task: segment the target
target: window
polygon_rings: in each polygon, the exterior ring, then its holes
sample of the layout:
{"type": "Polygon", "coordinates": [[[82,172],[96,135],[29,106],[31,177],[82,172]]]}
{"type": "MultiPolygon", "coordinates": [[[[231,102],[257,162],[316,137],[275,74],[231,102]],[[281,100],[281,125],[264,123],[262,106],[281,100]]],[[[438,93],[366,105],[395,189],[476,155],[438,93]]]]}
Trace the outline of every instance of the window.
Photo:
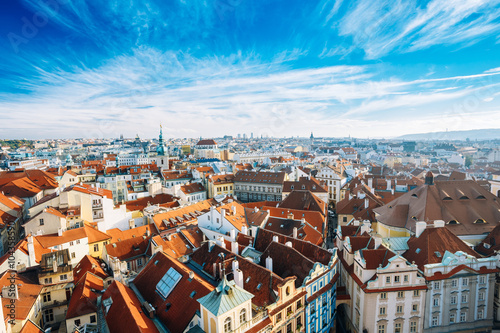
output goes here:
{"type": "Polygon", "coordinates": [[[404,275],[404,282],[409,282],[409,276],[408,275],[404,275]]]}
{"type": "Polygon", "coordinates": [[[399,298],[404,298],[404,292],[402,291],[398,291],[397,296],[399,298]]]}
{"type": "Polygon", "coordinates": [[[302,316],[298,316],[300,317],[297,317],[296,322],[296,326],[298,329],[299,325],[301,328],[302,324],[302,316]]]}
{"type": "Polygon", "coordinates": [[[60,276],[60,280],[63,281],[68,279],[67,276],[67,274],[63,274],[61,275],[60,276]]]}
{"type": "Polygon", "coordinates": [[[41,227],[42,226],[44,225],[44,219],[39,219],[39,223],[41,227]]]}
{"type": "Polygon", "coordinates": [[[80,244],[80,240],[76,240],[76,244],[80,244]]]}
{"type": "Polygon", "coordinates": [[[479,279],[479,283],[481,284],[485,284],[486,282],[486,277],[484,276],[480,276],[479,279]]]}
{"type": "Polygon", "coordinates": [[[401,323],[395,323],[395,333],[401,333],[401,323]]]}
{"type": "Polygon", "coordinates": [[[483,292],[479,292],[479,301],[484,301],[485,299],[485,293],[483,292]]]}
{"type": "Polygon", "coordinates": [[[460,317],[460,322],[465,322],[466,320],[466,314],[465,312],[461,312],[460,317]]]}
{"type": "Polygon", "coordinates": [[[385,333],[385,325],[378,325],[378,333],[385,333]]]}
{"type": "Polygon", "coordinates": [[[44,293],[43,296],[43,302],[50,302],[51,300],[51,295],[49,291],[48,293],[44,293]]]}
{"type": "Polygon", "coordinates": [[[380,315],[386,315],[386,307],[380,307],[379,312],[380,315]]]}
{"type": "Polygon", "coordinates": [[[158,283],[156,287],[156,290],[166,299],[175,286],[180,280],[182,276],[173,268],[171,267],[158,283]]]}
{"type": "Polygon", "coordinates": [[[439,298],[433,298],[433,305],[434,307],[438,307],[439,305],[439,298]]]}
{"type": "Polygon", "coordinates": [[[469,280],[468,278],[463,278],[462,281],[462,286],[468,286],[469,280]]]}
{"type": "Polygon", "coordinates": [[[70,243],[70,246],[74,246],[74,242],[72,240],[70,243]]]}
{"type": "Polygon", "coordinates": [[[455,313],[450,313],[449,321],[451,325],[452,324],[455,323],[456,319],[455,317],[455,313]]]}
{"type": "Polygon", "coordinates": [[[401,276],[397,275],[394,277],[394,282],[397,283],[401,282],[400,281],[400,277],[401,276]]]}
{"type": "Polygon", "coordinates": [[[81,321],[82,320],[78,319],[74,321],[75,326],[79,327],[81,325],[81,321]]]}
{"type": "Polygon", "coordinates": [[[276,318],[276,322],[280,322],[282,319],[282,317],[281,312],[277,314],[276,318]]]}
{"type": "Polygon", "coordinates": [[[302,303],[301,300],[298,300],[296,304],[296,308],[298,309],[302,307],[302,303]]]}
{"type": "Polygon", "coordinates": [[[420,293],[419,292],[421,291],[417,290],[414,290],[413,295],[414,297],[418,297],[420,293]]]}
{"type": "Polygon", "coordinates": [[[454,305],[457,304],[457,297],[458,296],[455,295],[451,296],[450,300],[450,304],[454,305]]]}
{"type": "Polygon", "coordinates": [[[138,266],[142,266],[142,258],[138,258],[137,260],[137,264],[138,266]]]}
{"type": "Polygon", "coordinates": [[[288,323],[290,324],[287,324],[286,331],[288,333],[292,333],[292,323],[288,323]]]}
{"type": "Polygon", "coordinates": [[[440,282],[439,281],[435,281],[434,284],[434,289],[439,289],[440,287],[440,282]]]}
{"type": "Polygon", "coordinates": [[[224,333],[228,333],[232,330],[231,325],[231,319],[232,318],[228,317],[224,320],[224,333]]]}
{"type": "Polygon", "coordinates": [[[412,310],[413,312],[417,312],[418,310],[418,304],[413,304],[412,306],[412,310]]]}
{"type": "Polygon", "coordinates": [[[75,252],[72,252],[71,255],[72,258],[76,258],[76,256],[75,252]]]}
{"type": "Polygon", "coordinates": [[[403,307],[402,305],[398,305],[396,309],[396,312],[399,314],[403,313],[403,307]]]}
{"type": "Polygon", "coordinates": [[[386,292],[382,292],[380,295],[380,298],[383,299],[387,299],[387,293],[386,292]]]}
{"type": "Polygon", "coordinates": [[[49,310],[45,310],[44,314],[45,318],[45,322],[50,322],[54,321],[53,309],[47,309],[49,310]]]}
{"type": "Polygon", "coordinates": [[[52,278],[45,278],[44,281],[45,284],[51,284],[52,282],[52,278]]]}
{"type": "Polygon", "coordinates": [[[411,321],[410,324],[410,332],[412,333],[416,333],[417,331],[417,322],[415,321],[411,321]]]}
{"type": "Polygon", "coordinates": [[[391,283],[391,277],[389,276],[387,277],[386,278],[386,283],[391,283]]]}
{"type": "Polygon", "coordinates": [[[95,323],[96,321],[96,316],[95,315],[91,315],[90,318],[90,323],[95,323]]]}
{"type": "Polygon", "coordinates": [[[485,310],[482,309],[478,310],[477,320],[478,319],[483,319],[484,311],[485,310]]]}
{"type": "Polygon", "coordinates": [[[432,326],[438,326],[438,318],[437,316],[433,316],[432,319],[432,326]]]}
{"type": "Polygon", "coordinates": [[[463,303],[467,303],[468,299],[467,294],[463,294],[461,298],[461,302],[463,303]]]}
{"type": "Polygon", "coordinates": [[[240,325],[246,322],[247,321],[246,316],[246,309],[242,309],[240,312],[240,325]]]}
{"type": "Polygon", "coordinates": [[[457,287],[457,283],[458,284],[456,279],[453,279],[451,282],[451,286],[453,287],[457,287]]]}
{"type": "Polygon", "coordinates": [[[99,244],[94,244],[94,252],[95,252],[99,251],[99,244]]]}

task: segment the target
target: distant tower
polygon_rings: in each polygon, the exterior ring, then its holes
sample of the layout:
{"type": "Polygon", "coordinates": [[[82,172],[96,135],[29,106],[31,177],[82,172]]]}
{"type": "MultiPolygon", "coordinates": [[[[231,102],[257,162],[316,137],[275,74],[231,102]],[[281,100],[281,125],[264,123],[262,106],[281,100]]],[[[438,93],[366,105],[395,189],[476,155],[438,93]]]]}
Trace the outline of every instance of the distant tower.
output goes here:
{"type": "Polygon", "coordinates": [[[169,158],[167,148],[163,140],[162,131],[162,127],[160,124],[159,144],[158,142],[157,152],[156,165],[161,169],[168,169],[169,167],[169,158]]]}
{"type": "Polygon", "coordinates": [[[313,137],[313,132],[311,132],[310,139],[310,143],[311,147],[313,145],[314,135],[313,137]]]}
{"type": "Polygon", "coordinates": [[[66,157],[66,166],[72,166],[74,163],[71,155],[69,153],[66,157]]]}

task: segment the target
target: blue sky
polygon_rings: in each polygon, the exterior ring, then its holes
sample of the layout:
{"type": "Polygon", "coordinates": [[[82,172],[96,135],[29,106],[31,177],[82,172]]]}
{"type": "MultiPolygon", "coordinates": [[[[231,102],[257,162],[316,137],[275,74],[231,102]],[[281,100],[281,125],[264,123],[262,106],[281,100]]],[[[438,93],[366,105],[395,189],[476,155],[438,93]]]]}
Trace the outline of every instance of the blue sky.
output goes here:
{"type": "Polygon", "coordinates": [[[390,137],[408,133],[500,127],[500,1],[437,1],[247,0],[85,0],[13,0],[0,3],[0,138],[51,138],[136,136],[147,138],[156,136],[161,122],[167,137],[213,137],[253,132],[257,136],[308,136],[312,130],[316,136],[390,137]]]}

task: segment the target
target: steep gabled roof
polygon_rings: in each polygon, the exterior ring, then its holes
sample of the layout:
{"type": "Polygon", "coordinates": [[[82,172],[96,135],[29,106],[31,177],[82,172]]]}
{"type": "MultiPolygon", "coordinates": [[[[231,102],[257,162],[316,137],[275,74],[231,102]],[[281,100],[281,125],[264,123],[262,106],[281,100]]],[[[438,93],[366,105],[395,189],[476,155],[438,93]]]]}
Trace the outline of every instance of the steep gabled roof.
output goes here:
{"type": "Polygon", "coordinates": [[[97,312],[97,299],[99,295],[98,291],[102,291],[104,289],[103,280],[89,272],[87,272],[76,284],[72,294],[66,315],[66,319],[69,319],[97,312]]]}
{"type": "Polygon", "coordinates": [[[158,317],[167,327],[172,332],[183,332],[199,309],[199,304],[196,300],[206,295],[214,289],[214,287],[193,271],[193,279],[189,277],[191,270],[185,265],[161,252],[157,252],[137,276],[133,282],[143,297],[156,308],[156,312],[158,317]],[[181,275],[181,278],[165,299],[156,291],[157,284],[171,268],[181,275]]]}
{"type": "Polygon", "coordinates": [[[140,301],[132,290],[118,281],[114,281],[106,290],[102,297],[103,302],[110,299],[112,303],[107,310],[103,307],[107,324],[110,332],[150,333],[155,333],[159,332],[154,323],[145,313],[141,308],[140,301]]]}
{"type": "Polygon", "coordinates": [[[424,265],[429,264],[440,263],[445,250],[453,253],[460,251],[478,258],[481,256],[468,246],[450,230],[444,227],[440,227],[436,228],[428,227],[422,233],[419,237],[411,236],[407,243],[409,249],[402,255],[410,262],[415,262],[420,270],[424,271],[424,265]]]}

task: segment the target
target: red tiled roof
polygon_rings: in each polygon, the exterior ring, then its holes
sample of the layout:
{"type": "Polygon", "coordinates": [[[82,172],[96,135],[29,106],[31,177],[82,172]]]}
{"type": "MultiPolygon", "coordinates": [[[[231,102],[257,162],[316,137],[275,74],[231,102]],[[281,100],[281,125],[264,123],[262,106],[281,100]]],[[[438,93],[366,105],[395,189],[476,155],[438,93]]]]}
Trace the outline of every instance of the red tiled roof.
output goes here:
{"type": "Polygon", "coordinates": [[[139,237],[131,238],[114,243],[105,245],[107,254],[110,256],[115,257],[122,261],[128,259],[142,255],[146,255],[147,251],[150,249],[150,245],[151,237],[139,237]]]}
{"type": "Polygon", "coordinates": [[[199,183],[192,183],[190,184],[182,185],[180,188],[183,193],[187,195],[197,193],[206,191],[203,185],[199,183]]]}
{"type": "MultiPolygon", "coordinates": [[[[15,302],[15,311],[14,315],[17,320],[26,320],[31,310],[35,305],[36,300],[37,300],[42,289],[41,285],[37,284],[15,271],[7,270],[0,276],[0,286],[10,286],[13,280],[18,287],[19,298],[15,302]]],[[[10,304],[3,300],[2,302],[3,314],[9,313],[9,309],[5,307],[10,304]]]]}
{"type": "Polygon", "coordinates": [[[28,320],[23,327],[19,333],[44,333],[45,331],[43,330],[37,325],[30,320],[28,320]]]}
{"type": "Polygon", "coordinates": [[[104,289],[103,280],[89,272],[87,272],[76,284],[72,294],[66,315],[66,319],[69,319],[97,312],[97,299],[99,295],[97,291],[101,291],[104,289]]]}
{"type": "Polygon", "coordinates": [[[80,261],[73,270],[73,275],[74,281],[78,282],[88,271],[104,280],[109,276],[104,270],[102,266],[103,261],[93,257],[89,255],[85,255],[80,261]]]}
{"type": "Polygon", "coordinates": [[[105,314],[105,318],[110,332],[150,333],[155,333],[159,332],[154,323],[144,312],[141,307],[140,301],[132,290],[118,281],[114,281],[106,290],[102,297],[102,301],[112,298],[112,303],[108,310],[103,306],[103,310],[105,314]]]}
{"type": "Polygon", "coordinates": [[[192,280],[188,278],[191,271],[187,266],[161,252],[157,252],[137,276],[133,282],[143,297],[156,308],[156,313],[158,317],[167,327],[172,332],[180,332],[184,331],[200,307],[197,300],[211,292],[215,288],[195,273],[192,280]],[[167,272],[170,268],[175,269],[182,277],[165,300],[160,295],[156,290],[157,284],[167,272]]]}

